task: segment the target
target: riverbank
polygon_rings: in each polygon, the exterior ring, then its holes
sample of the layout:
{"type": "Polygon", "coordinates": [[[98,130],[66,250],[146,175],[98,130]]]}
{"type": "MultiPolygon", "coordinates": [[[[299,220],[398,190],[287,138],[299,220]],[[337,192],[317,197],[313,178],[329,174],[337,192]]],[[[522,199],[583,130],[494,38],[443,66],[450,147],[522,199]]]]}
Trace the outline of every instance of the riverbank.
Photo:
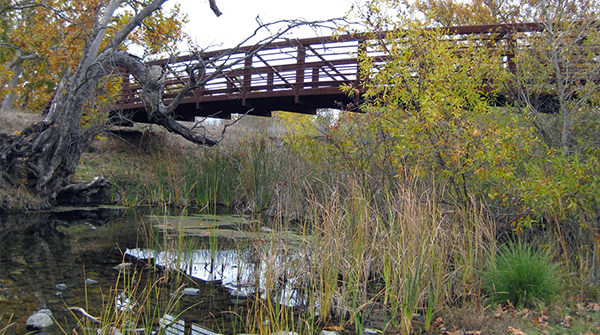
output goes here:
{"type": "MultiPolygon", "coordinates": [[[[248,319],[274,322],[268,328],[255,325],[264,334],[272,334],[280,323],[307,335],[323,327],[353,334],[372,327],[391,333],[467,334],[488,333],[542,333],[595,332],[600,326],[595,305],[599,296],[596,227],[576,227],[566,220],[522,226],[497,209],[504,202],[488,203],[474,191],[466,198],[437,174],[419,176],[405,169],[388,150],[386,137],[363,136],[356,131],[364,120],[352,115],[345,121],[311,119],[294,116],[294,129],[284,119],[249,119],[229,128],[227,138],[220,147],[206,148],[188,145],[170,134],[153,127],[120,128],[101,135],[91,149],[82,156],[76,178],[84,182],[102,174],[112,183],[110,201],[129,207],[151,206],[187,208],[193,205],[210,211],[219,206],[226,206],[256,218],[274,232],[287,230],[291,224],[301,228],[300,248],[306,256],[286,258],[290,271],[282,272],[275,268],[268,279],[274,288],[294,277],[294,285],[312,299],[292,314],[277,314],[282,310],[276,296],[260,302],[248,319]]],[[[272,253],[286,255],[286,245],[270,244],[272,253]]],[[[260,248],[258,263],[272,262],[260,248]]],[[[217,124],[206,128],[218,136],[221,130],[217,124]]]]}

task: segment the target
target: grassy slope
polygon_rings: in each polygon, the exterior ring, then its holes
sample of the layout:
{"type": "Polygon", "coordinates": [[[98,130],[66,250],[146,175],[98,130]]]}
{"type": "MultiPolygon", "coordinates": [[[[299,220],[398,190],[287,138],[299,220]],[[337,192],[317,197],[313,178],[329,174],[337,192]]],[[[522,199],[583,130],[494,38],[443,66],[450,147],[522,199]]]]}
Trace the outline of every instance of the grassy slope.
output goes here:
{"type": "MultiPolygon", "coordinates": [[[[247,200],[245,191],[240,189],[239,162],[246,157],[250,146],[258,138],[272,143],[281,142],[281,131],[270,119],[255,117],[248,117],[240,122],[227,128],[226,137],[218,147],[208,148],[192,144],[156,126],[138,126],[131,128],[112,129],[111,133],[100,136],[90,151],[83,154],[76,176],[77,180],[85,181],[102,174],[113,183],[113,201],[126,205],[163,204],[183,206],[191,204],[203,205],[209,202],[215,202],[231,204],[247,200]]],[[[221,137],[223,125],[206,125],[205,130],[210,137],[215,138],[221,137]]]]}

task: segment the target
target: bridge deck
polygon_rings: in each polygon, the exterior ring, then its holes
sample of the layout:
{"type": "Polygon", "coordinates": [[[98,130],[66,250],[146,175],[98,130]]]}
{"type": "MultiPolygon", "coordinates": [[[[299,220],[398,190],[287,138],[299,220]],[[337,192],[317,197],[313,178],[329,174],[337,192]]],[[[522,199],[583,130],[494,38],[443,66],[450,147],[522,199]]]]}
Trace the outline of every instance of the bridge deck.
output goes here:
{"type": "MultiPolygon", "coordinates": [[[[293,40],[265,45],[241,47],[234,52],[227,50],[207,52],[194,56],[184,56],[174,61],[166,59],[147,63],[161,66],[166,70],[167,74],[164,96],[168,102],[173,98],[188,79],[186,67],[201,58],[210,66],[204,76],[214,76],[204,86],[189,92],[175,112],[181,120],[192,120],[198,116],[213,116],[221,118],[228,118],[235,113],[245,113],[252,108],[252,115],[270,116],[272,111],[280,110],[310,114],[314,114],[318,108],[339,108],[348,104],[356,103],[340,90],[340,86],[344,84],[359,88],[357,55],[361,48],[368,48],[365,37],[361,35],[345,35],[334,38],[328,37],[293,40]],[[230,64],[239,62],[231,68],[216,74],[214,69],[223,64],[230,64]]],[[[540,30],[540,26],[534,23],[514,25],[492,25],[448,27],[448,38],[458,40],[466,35],[478,35],[486,39],[512,41],[515,32],[528,32],[540,30]]],[[[122,96],[117,107],[124,113],[134,113],[134,121],[145,122],[144,107],[139,94],[141,89],[130,75],[124,74],[125,79],[122,96]]],[[[507,51],[502,58],[509,67],[513,55],[507,51]]]]}

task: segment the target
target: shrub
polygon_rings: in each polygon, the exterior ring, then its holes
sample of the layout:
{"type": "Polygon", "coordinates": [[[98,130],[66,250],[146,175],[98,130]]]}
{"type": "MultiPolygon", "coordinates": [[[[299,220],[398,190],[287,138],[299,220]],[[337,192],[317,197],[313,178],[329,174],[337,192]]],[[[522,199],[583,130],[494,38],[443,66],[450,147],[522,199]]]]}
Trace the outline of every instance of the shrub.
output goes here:
{"type": "Polygon", "coordinates": [[[561,280],[557,264],[552,262],[552,254],[546,249],[521,242],[511,241],[499,248],[498,253],[491,262],[484,276],[483,289],[489,296],[489,303],[504,303],[509,302],[519,307],[534,307],[539,303],[550,303],[560,290],[561,280]]]}

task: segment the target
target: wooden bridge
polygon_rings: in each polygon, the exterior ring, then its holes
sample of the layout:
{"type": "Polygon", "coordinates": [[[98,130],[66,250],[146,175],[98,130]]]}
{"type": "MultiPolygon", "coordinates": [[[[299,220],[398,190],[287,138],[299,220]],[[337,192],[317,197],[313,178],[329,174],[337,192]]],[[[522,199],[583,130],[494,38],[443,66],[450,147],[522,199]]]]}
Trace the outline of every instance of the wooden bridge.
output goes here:
{"type": "MultiPolygon", "coordinates": [[[[200,57],[214,68],[226,62],[230,63],[238,61],[237,65],[218,74],[208,67],[206,75],[215,76],[202,87],[191,91],[184,99],[175,112],[179,119],[191,121],[196,117],[211,116],[222,118],[230,118],[233,113],[245,113],[251,110],[251,115],[270,116],[272,111],[280,110],[308,114],[314,114],[318,108],[333,108],[342,109],[360,103],[350,98],[339,89],[344,84],[353,86],[360,91],[357,55],[361,49],[368,45],[366,36],[360,35],[344,35],[336,37],[325,37],[291,40],[271,44],[240,47],[234,51],[230,49],[206,52],[197,55],[149,62],[148,65],[158,65],[164,68],[167,74],[164,97],[168,103],[189,78],[185,68],[200,57]]],[[[470,35],[477,35],[484,39],[514,43],[518,33],[541,31],[541,25],[534,23],[525,24],[447,27],[448,38],[459,40],[470,35]]],[[[122,113],[132,115],[134,121],[142,122],[146,121],[143,103],[140,97],[140,88],[130,75],[124,74],[125,79],[121,98],[117,107],[122,113]]],[[[501,58],[507,67],[511,67],[513,54],[507,51],[501,58]]]]}

